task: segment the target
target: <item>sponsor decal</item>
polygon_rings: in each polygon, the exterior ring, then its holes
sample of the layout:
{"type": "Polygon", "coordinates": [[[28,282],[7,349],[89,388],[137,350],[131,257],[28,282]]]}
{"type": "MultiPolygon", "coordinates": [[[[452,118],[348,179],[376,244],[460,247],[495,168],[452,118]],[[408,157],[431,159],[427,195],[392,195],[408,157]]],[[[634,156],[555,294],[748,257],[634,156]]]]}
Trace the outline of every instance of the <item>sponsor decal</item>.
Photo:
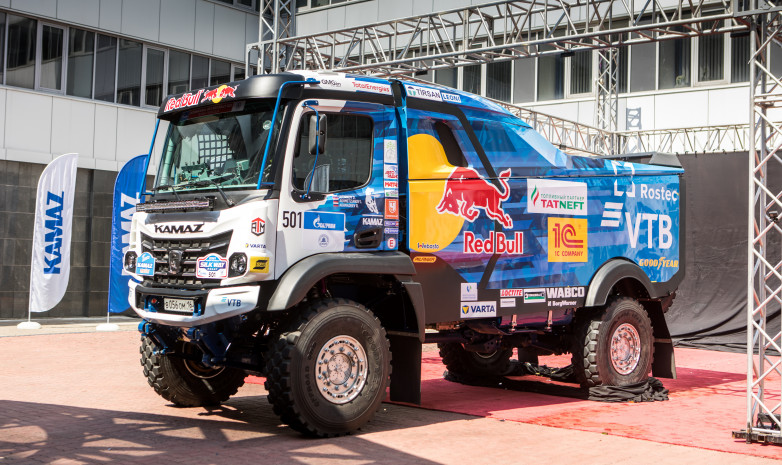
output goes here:
{"type": "Polygon", "coordinates": [[[461,302],[461,318],[481,318],[496,317],[496,301],[478,301],[474,302],[461,302]]]}
{"type": "Polygon", "coordinates": [[[360,207],[362,200],[353,195],[334,195],[332,200],[334,208],[343,208],[352,209],[360,207]]]}
{"type": "Polygon", "coordinates": [[[368,82],[364,81],[357,81],[353,80],[352,84],[355,90],[362,91],[378,93],[390,95],[392,93],[391,90],[390,85],[381,83],[368,82]]]}
{"type": "Polygon", "coordinates": [[[630,181],[630,186],[629,190],[620,190],[618,184],[618,179],[614,179],[614,196],[621,197],[622,195],[626,195],[626,197],[633,198],[636,196],[636,188],[635,184],[632,179],[634,175],[634,167],[632,163],[626,162],[617,162],[610,159],[610,163],[615,175],[619,175],[619,167],[623,167],[630,170],[631,174],[630,181]]]}
{"type": "Polygon", "coordinates": [[[394,228],[398,228],[399,222],[398,220],[385,220],[385,227],[394,228]]]}
{"type": "Polygon", "coordinates": [[[634,221],[630,213],[625,212],[626,230],[629,238],[630,246],[634,249],[638,247],[638,241],[642,230],[645,231],[647,247],[654,247],[655,239],[655,231],[657,231],[657,247],[661,249],[669,249],[673,243],[673,236],[671,232],[672,222],[670,216],[661,214],[643,213],[637,213],[634,221]]]}
{"type": "Polygon", "coordinates": [[[224,98],[235,98],[235,92],[239,86],[222,85],[217,88],[209,91],[204,92],[201,100],[201,104],[207,100],[210,100],[214,103],[218,103],[224,98]]]}
{"type": "Polygon", "coordinates": [[[396,247],[396,238],[394,237],[389,237],[386,242],[388,250],[389,249],[395,249],[396,247]]]}
{"type": "Polygon", "coordinates": [[[501,289],[500,292],[500,297],[523,297],[524,295],[524,289],[501,289]]]}
{"type": "Polygon", "coordinates": [[[196,278],[204,278],[219,279],[226,278],[228,274],[228,263],[227,259],[223,258],[216,254],[210,254],[205,257],[198,258],[196,266],[196,278]]]}
{"type": "Polygon", "coordinates": [[[640,187],[641,198],[651,200],[662,200],[667,202],[676,203],[679,199],[679,194],[677,190],[668,189],[664,186],[658,187],[651,187],[642,184],[640,187]]]}
{"type": "Polygon", "coordinates": [[[425,249],[437,250],[439,249],[439,245],[434,243],[428,243],[418,242],[417,245],[417,249],[422,250],[420,249],[427,250],[425,249]]]}
{"type": "Polygon", "coordinates": [[[484,239],[480,237],[476,237],[474,233],[470,231],[465,231],[463,235],[463,252],[469,254],[480,254],[484,253],[493,254],[499,254],[518,255],[524,253],[523,238],[523,232],[514,232],[513,238],[509,238],[504,233],[489,232],[489,238],[484,239]]]}
{"type": "Polygon", "coordinates": [[[264,234],[265,230],[265,221],[260,218],[256,218],[251,221],[251,233],[257,236],[264,234]]]}
{"type": "Polygon", "coordinates": [[[398,199],[394,198],[385,198],[385,218],[394,220],[398,220],[399,216],[398,199]]]}
{"type": "Polygon", "coordinates": [[[336,88],[341,88],[342,86],[342,82],[335,79],[320,79],[319,82],[319,86],[323,87],[336,88]]]}
{"type": "Polygon", "coordinates": [[[155,269],[155,261],[153,256],[148,252],[143,252],[138,258],[136,262],[136,266],[135,273],[139,275],[146,276],[153,276],[155,269]]]}
{"type": "Polygon", "coordinates": [[[478,288],[477,283],[461,283],[461,301],[477,301],[478,297],[478,288]]]}
{"type": "Polygon", "coordinates": [[[601,223],[601,227],[620,227],[621,212],[624,206],[624,203],[614,202],[604,202],[604,208],[601,223]]]}
{"type": "Polygon", "coordinates": [[[384,164],[384,180],[398,180],[398,166],[394,164],[384,164]]]}
{"type": "Polygon", "coordinates": [[[266,249],[266,244],[262,243],[245,243],[245,248],[250,249],[266,249]]]}
{"type": "Polygon", "coordinates": [[[585,288],[581,286],[570,286],[568,287],[560,287],[546,288],[546,293],[549,301],[557,299],[570,298],[583,298],[585,295],[585,288]]]}
{"type": "Polygon", "coordinates": [[[62,191],[59,196],[51,192],[47,192],[46,206],[44,223],[45,229],[44,240],[45,244],[44,267],[43,274],[60,274],[61,270],[60,266],[62,262],[62,247],[63,225],[64,191],[62,191]]]}
{"type": "Polygon", "coordinates": [[[374,197],[374,188],[368,187],[365,191],[365,203],[370,212],[375,214],[379,214],[379,212],[376,201],[374,197]]]}
{"type": "Polygon", "coordinates": [[[382,227],[384,224],[384,218],[379,216],[375,217],[374,216],[370,217],[365,216],[361,218],[360,223],[361,226],[367,226],[382,227]]]}
{"type": "Polygon", "coordinates": [[[586,262],[588,256],[587,233],[587,219],[563,218],[554,218],[550,217],[548,220],[548,262],[586,262]]]}
{"type": "Polygon", "coordinates": [[[445,101],[455,103],[461,103],[461,99],[460,95],[443,92],[441,92],[441,97],[443,101],[445,101]]]}
{"type": "Polygon", "coordinates": [[[398,188],[398,181],[396,180],[384,180],[384,189],[392,189],[397,190],[398,188]]]}
{"type": "Polygon", "coordinates": [[[343,231],[345,227],[345,215],[342,213],[338,213],[314,211],[304,211],[304,229],[313,230],[343,231]]]}
{"type": "Polygon", "coordinates": [[[679,265],[678,260],[666,259],[666,257],[659,257],[661,258],[647,259],[640,259],[638,263],[640,267],[658,268],[656,269],[669,268],[678,268],[679,265]]]}
{"type": "Polygon", "coordinates": [[[385,196],[387,197],[394,198],[398,198],[398,189],[386,189],[384,192],[385,196]]]}
{"type": "Polygon", "coordinates": [[[167,101],[164,110],[165,112],[180,108],[192,106],[197,105],[200,101],[201,96],[203,93],[203,88],[194,94],[190,93],[186,93],[182,96],[178,98],[172,98],[167,101]]]}
{"type": "Polygon", "coordinates": [[[397,153],[397,141],[394,139],[384,139],[384,163],[389,164],[395,164],[398,162],[397,153]]]}
{"type": "Polygon", "coordinates": [[[330,242],[329,237],[325,234],[321,234],[318,239],[318,245],[322,248],[327,248],[330,242]]]}
{"type": "Polygon", "coordinates": [[[466,167],[455,167],[446,180],[442,199],[435,209],[440,214],[446,213],[461,217],[472,223],[479,215],[479,209],[483,210],[489,218],[498,221],[506,228],[511,228],[513,224],[510,215],[506,214],[501,204],[510,197],[510,188],[507,180],[511,174],[512,170],[508,169],[499,174],[499,179],[502,189],[489,182],[474,169],[466,167]]]}
{"type": "Polygon", "coordinates": [[[514,298],[502,298],[500,301],[500,307],[516,307],[516,299],[514,298]]]}
{"type": "Polygon", "coordinates": [[[249,263],[250,267],[249,271],[252,273],[268,273],[269,269],[270,257],[250,257],[249,263]]]}
{"type": "Polygon", "coordinates": [[[409,85],[405,85],[406,92],[408,96],[413,97],[437,101],[442,101],[442,99],[440,91],[436,89],[431,89],[413,85],[409,85]]]}
{"type": "Polygon", "coordinates": [[[220,303],[224,304],[229,307],[239,307],[243,304],[242,303],[241,299],[235,298],[230,298],[226,296],[222,296],[220,300],[220,303]]]}
{"type": "Polygon", "coordinates": [[[386,235],[397,235],[399,231],[398,232],[398,228],[386,228],[385,227],[384,232],[386,235]]]}
{"type": "Polygon", "coordinates": [[[531,303],[546,303],[546,293],[545,289],[526,289],[524,292],[524,304],[531,303]]]}
{"type": "Polygon", "coordinates": [[[437,260],[435,256],[417,256],[413,258],[413,262],[416,263],[433,263],[437,260]]]}
{"type": "Polygon", "coordinates": [[[193,223],[189,224],[162,224],[164,225],[156,224],[154,225],[154,229],[155,233],[170,234],[179,234],[196,233],[203,232],[204,223],[193,223]]]}
{"type": "Polygon", "coordinates": [[[527,186],[527,210],[531,213],[563,214],[568,215],[587,215],[587,183],[577,182],[537,179],[529,179],[527,186]]]}

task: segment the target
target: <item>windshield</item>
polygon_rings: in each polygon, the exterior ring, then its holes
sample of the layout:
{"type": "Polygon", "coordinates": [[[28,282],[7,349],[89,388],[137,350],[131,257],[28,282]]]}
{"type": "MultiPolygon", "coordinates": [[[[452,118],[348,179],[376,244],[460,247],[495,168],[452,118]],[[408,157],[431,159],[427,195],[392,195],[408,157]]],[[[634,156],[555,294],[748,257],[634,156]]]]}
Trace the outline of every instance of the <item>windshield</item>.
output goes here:
{"type": "MultiPolygon", "coordinates": [[[[274,101],[234,101],[184,112],[179,118],[172,121],[165,143],[155,187],[156,191],[172,190],[177,191],[201,189],[256,188],[264,151],[271,127],[274,101]]],[[[279,112],[270,146],[271,151],[279,130],[282,111],[279,112]]],[[[270,176],[273,155],[269,154],[263,180],[270,176]]]]}

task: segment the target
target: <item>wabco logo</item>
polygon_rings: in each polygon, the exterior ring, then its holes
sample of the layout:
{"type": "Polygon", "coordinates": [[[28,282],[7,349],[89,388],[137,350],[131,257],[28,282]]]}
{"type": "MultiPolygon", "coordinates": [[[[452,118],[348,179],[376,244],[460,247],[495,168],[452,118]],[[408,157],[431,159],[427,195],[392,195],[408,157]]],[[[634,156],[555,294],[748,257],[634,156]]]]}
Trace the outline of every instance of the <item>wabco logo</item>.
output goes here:
{"type": "Polygon", "coordinates": [[[192,224],[182,224],[154,225],[154,229],[156,233],[171,234],[197,233],[202,231],[204,223],[196,223],[192,224]]]}
{"type": "Polygon", "coordinates": [[[446,181],[443,196],[436,209],[439,214],[447,213],[464,218],[472,223],[479,215],[479,209],[483,210],[489,218],[498,221],[506,228],[512,228],[513,222],[510,215],[506,214],[501,204],[510,197],[510,189],[507,181],[511,174],[510,168],[499,174],[499,181],[502,186],[501,190],[481,176],[475,169],[464,167],[455,167],[446,181]]]}
{"type": "Polygon", "coordinates": [[[202,103],[207,100],[212,100],[213,103],[218,103],[224,98],[232,97],[233,99],[235,96],[235,92],[238,86],[232,86],[222,85],[215,89],[208,91],[204,93],[201,102],[202,103]]]}
{"type": "Polygon", "coordinates": [[[587,262],[587,219],[556,218],[548,218],[548,262],[587,262]]]}

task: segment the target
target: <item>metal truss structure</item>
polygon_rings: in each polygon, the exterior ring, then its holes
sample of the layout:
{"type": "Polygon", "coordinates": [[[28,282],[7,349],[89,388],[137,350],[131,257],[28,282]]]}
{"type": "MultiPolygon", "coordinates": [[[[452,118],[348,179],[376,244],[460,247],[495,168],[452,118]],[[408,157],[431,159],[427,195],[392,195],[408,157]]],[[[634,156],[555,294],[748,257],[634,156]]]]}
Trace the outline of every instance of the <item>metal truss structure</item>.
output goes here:
{"type": "Polygon", "coordinates": [[[734,432],[734,437],[743,438],[750,442],[762,442],[782,445],[782,357],[782,327],[777,323],[773,328],[769,323],[770,317],[782,304],[782,229],[778,218],[782,210],[782,125],[774,121],[782,109],[782,82],[769,66],[773,48],[782,47],[782,7],[776,6],[765,0],[751,0],[745,21],[750,25],[752,60],[750,68],[750,92],[751,106],[750,137],[753,143],[749,153],[748,280],[747,321],[747,406],[746,429],[734,432]]]}
{"type": "MultiPolygon", "coordinates": [[[[616,131],[618,127],[618,89],[619,55],[618,49],[613,47],[598,50],[596,55],[598,60],[597,68],[598,76],[595,82],[595,123],[599,129],[607,131],[616,131]]],[[[617,153],[617,137],[613,136],[604,139],[607,145],[601,148],[602,153],[607,154],[617,153]]]]}

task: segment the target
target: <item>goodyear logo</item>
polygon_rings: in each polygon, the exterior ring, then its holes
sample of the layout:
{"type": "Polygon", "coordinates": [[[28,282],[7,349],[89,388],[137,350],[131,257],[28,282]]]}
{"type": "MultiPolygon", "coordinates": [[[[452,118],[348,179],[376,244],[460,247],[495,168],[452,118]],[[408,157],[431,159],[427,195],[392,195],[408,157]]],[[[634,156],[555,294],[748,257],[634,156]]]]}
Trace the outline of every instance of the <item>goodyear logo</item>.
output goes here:
{"type": "Polygon", "coordinates": [[[548,220],[548,262],[588,262],[587,223],[587,219],[565,218],[554,218],[550,217],[548,220]]]}

